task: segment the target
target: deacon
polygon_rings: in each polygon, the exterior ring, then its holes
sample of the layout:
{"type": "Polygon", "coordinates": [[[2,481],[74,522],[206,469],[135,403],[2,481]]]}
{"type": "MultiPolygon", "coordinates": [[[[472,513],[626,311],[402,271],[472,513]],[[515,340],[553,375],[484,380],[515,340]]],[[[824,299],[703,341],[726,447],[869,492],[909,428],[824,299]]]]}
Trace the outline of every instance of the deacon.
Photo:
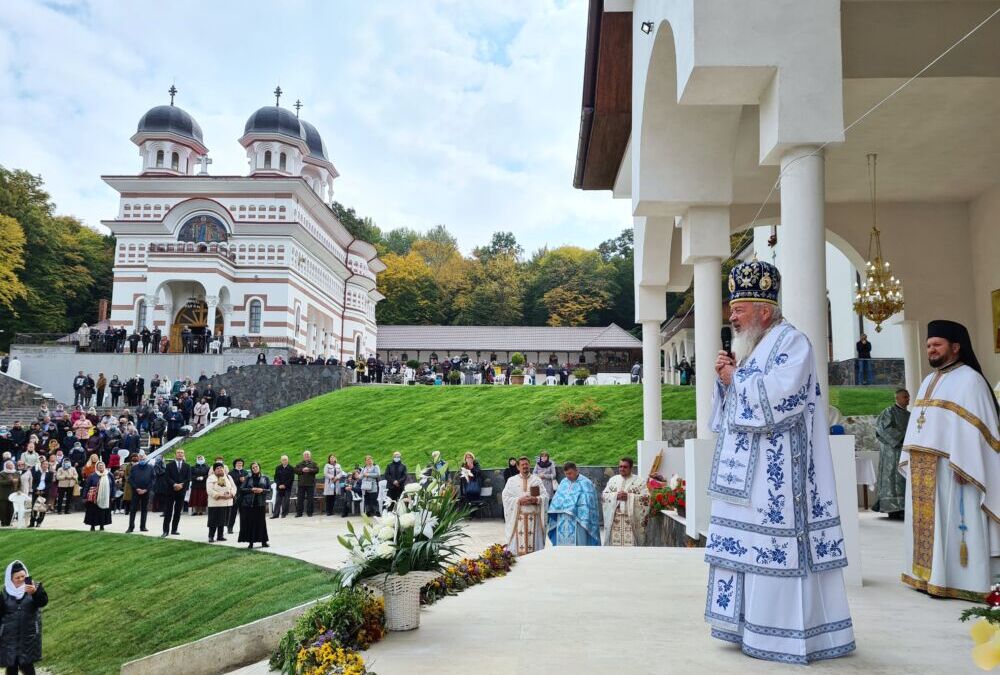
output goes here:
{"type": "Polygon", "coordinates": [[[930,595],[981,602],[991,587],[991,581],[1000,571],[1000,435],[998,431],[998,404],[972,349],[969,333],[961,323],[939,320],[928,324],[926,348],[929,364],[934,370],[920,385],[904,440],[900,468],[908,478],[905,503],[905,551],[902,582],[930,595]]]}
{"type": "Polygon", "coordinates": [[[600,546],[600,536],[599,509],[595,486],[588,478],[580,474],[575,463],[567,462],[562,466],[566,478],[559,485],[548,509],[548,536],[554,546],[600,546]]]}
{"type": "Polygon", "coordinates": [[[545,530],[543,518],[547,511],[548,499],[540,478],[531,472],[530,463],[527,457],[523,456],[518,459],[518,473],[507,480],[502,495],[505,519],[505,531],[506,549],[517,556],[525,555],[542,549],[545,544],[545,530]]]}
{"type": "Polygon", "coordinates": [[[875,433],[880,449],[877,483],[877,502],[872,506],[872,510],[888,514],[890,519],[903,520],[906,481],[899,469],[899,465],[903,442],[910,416],[907,406],[910,400],[909,393],[904,389],[897,389],[895,396],[895,404],[881,412],[876,421],[875,433]]]}
{"type": "Polygon", "coordinates": [[[644,522],[649,506],[648,491],[644,482],[639,476],[632,474],[633,460],[629,457],[622,457],[619,462],[618,473],[610,478],[602,494],[603,519],[605,526],[602,542],[603,546],[634,546],[643,544],[644,522]]]}
{"type": "Polygon", "coordinates": [[[842,571],[847,563],[837,504],[825,406],[821,398],[812,346],[806,336],[782,318],[777,302],[781,279],[777,267],[757,260],[737,264],[729,274],[730,321],[735,332],[731,354],[721,350],[714,365],[717,374],[711,424],[718,437],[707,493],[713,498],[705,557],[710,566],[706,617],[715,638],[740,645],[745,654],[760,659],[799,664],[842,656],[856,649],[842,571]]]}

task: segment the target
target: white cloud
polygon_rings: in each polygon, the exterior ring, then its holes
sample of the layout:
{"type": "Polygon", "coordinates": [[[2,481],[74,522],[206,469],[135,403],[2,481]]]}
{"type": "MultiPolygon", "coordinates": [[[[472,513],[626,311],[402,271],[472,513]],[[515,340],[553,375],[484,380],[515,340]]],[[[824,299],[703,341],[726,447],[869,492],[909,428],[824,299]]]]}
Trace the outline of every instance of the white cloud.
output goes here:
{"type": "Polygon", "coordinates": [[[129,174],[138,170],[138,151],[128,140],[144,110],[166,101],[166,90],[175,79],[180,92],[176,102],[198,120],[213,158],[213,174],[245,174],[246,156],[236,141],[250,112],[273,101],[270,92],[278,82],[286,93],[283,104],[303,99],[302,115],[320,130],[341,176],[335,184],[336,197],[387,229],[400,226],[422,229],[444,222],[468,251],[499,229],[514,231],[526,249],[565,243],[593,246],[630,225],[629,203],[572,188],[579,118],[586,25],[586,2],[397,1],[372,3],[322,2],[110,2],[6,3],[0,21],[0,164],[41,173],[60,212],[77,215],[93,226],[116,213],[115,193],[100,181],[100,174],[129,174]]]}

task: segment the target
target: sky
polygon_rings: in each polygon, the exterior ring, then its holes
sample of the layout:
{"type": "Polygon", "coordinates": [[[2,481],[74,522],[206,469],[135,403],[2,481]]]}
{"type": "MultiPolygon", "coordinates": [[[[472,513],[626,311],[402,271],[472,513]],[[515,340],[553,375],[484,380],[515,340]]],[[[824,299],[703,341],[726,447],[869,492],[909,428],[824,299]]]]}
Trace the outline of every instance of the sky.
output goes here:
{"type": "Polygon", "coordinates": [[[585,192],[572,188],[580,116],[587,15],[587,0],[353,0],[258,2],[4,0],[0,20],[0,165],[41,174],[60,214],[74,215],[94,227],[117,214],[117,195],[99,176],[139,172],[139,150],[129,140],[145,110],[170,101],[166,90],[175,82],[178,104],[201,125],[215,176],[247,173],[246,151],[237,142],[251,112],[275,102],[272,92],[280,83],[284,107],[302,100],[301,117],[318,127],[338,172],[334,198],[373,219],[384,230],[405,226],[419,231],[444,223],[466,252],[487,241],[495,230],[513,231],[526,250],[567,244],[591,247],[631,226],[629,200],[613,200],[608,192],[585,192]]]}

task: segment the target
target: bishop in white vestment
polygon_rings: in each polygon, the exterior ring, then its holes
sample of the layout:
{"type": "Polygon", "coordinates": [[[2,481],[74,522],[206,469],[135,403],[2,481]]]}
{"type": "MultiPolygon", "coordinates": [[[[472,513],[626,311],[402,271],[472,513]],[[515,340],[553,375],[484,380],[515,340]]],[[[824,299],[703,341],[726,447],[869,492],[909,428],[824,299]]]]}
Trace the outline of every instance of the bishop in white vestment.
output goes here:
{"type": "Polygon", "coordinates": [[[818,385],[812,347],[806,336],[780,317],[777,301],[780,277],[777,267],[754,260],[736,265],[729,275],[731,322],[736,332],[732,355],[721,351],[716,363],[717,376],[711,424],[718,437],[708,491],[713,500],[705,557],[710,566],[705,618],[712,626],[712,637],[738,644],[746,655],[762,659],[799,664],[842,656],[856,649],[842,571],[847,562],[838,509],[825,406],[818,385]]]}
{"type": "Polygon", "coordinates": [[[981,602],[990,589],[992,580],[1000,573],[1000,436],[996,400],[980,369],[966,327],[952,321],[932,321],[928,327],[927,352],[931,367],[935,369],[921,384],[904,438],[899,468],[907,477],[903,582],[930,595],[981,602]]]}
{"type": "Polygon", "coordinates": [[[633,546],[642,545],[644,540],[644,524],[649,508],[648,491],[644,482],[639,476],[632,474],[633,462],[631,458],[625,457],[619,461],[619,473],[610,478],[602,494],[602,509],[605,528],[602,538],[603,546],[633,546]]]}
{"type": "Polygon", "coordinates": [[[525,456],[519,460],[519,474],[510,477],[505,485],[502,495],[505,520],[505,547],[512,553],[518,556],[529,554],[544,548],[546,530],[545,521],[548,508],[548,499],[542,480],[530,471],[530,462],[525,456]]]}

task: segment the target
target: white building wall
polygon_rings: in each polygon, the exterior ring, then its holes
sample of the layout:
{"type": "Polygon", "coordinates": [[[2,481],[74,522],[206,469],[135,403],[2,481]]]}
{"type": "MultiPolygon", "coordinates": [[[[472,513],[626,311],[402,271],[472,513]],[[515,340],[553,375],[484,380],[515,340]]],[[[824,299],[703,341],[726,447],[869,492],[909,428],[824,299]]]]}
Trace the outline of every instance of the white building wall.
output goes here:
{"type": "Polygon", "coordinates": [[[996,353],[1000,345],[1000,337],[994,325],[994,307],[992,303],[992,293],[1000,288],[1000,187],[996,187],[970,203],[970,218],[971,266],[973,278],[973,299],[976,323],[969,327],[974,343],[974,349],[989,382],[995,386],[1000,380],[1000,354],[996,353]]]}

